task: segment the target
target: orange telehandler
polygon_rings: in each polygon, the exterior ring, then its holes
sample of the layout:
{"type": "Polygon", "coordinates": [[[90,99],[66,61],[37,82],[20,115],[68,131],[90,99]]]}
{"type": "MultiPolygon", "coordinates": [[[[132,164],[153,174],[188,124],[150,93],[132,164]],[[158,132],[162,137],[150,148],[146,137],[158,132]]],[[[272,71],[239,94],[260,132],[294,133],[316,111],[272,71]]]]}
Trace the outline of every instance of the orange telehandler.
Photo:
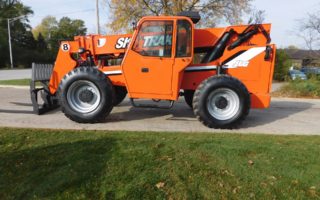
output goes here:
{"type": "Polygon", "coordinates": [[[273,74],[276,48],[274,44],[270,44],[270,24],[259,24],[231,26],[223,28],[214,28],[196,29],[195,25],[200,19],[200,15],[195,12],[183,12],[176,16],[153,16],[143,17],[136,26],[133,34],[104,36],[100,35],[76,36],[73,41],[65,41],[61,42],[60,48],[54,65],[34,65],[32,70],[31,95],[34,111],[39,114],[61,105],[63,113],[72,120],[81,123],[93,123],[103,121],[111,111],[113,107],[118,105],[128,95],[133,106],[142,107],[171,108],[176,100],[183,95],[187,104],[192,108],[196,117],[206,126],[213,128],[235,128],[242,122],[249,113],[250,108],[267,108],[270,104],[270,92],[273,74]],[[158,103],[143,104],[137,99],[149,99],[157,102],[161,100],[169,101],[166,105],[158,103]],[[44,105],[39,108],[38,101],[38,94],[40,90],[44,105]],[[36,87],[36,82],[42,82],[43,88],[36,87]]]}

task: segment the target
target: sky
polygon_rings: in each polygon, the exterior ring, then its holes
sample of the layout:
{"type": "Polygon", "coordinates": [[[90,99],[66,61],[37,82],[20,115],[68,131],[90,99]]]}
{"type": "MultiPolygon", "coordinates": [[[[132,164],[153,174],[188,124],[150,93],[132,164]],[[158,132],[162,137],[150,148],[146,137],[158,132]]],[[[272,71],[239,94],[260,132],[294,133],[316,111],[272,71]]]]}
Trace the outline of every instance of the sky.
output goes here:
{"type": "MultiPolygon", "coordinates": [[[[281,48],[293,45],[303,48],[305,46],[303,40],[297,37],[295,33],[299,19],[306,18],[308,13],[320,11],[320,0],[253,0],[251,5],[255,8],[261,10],[265,10],[266,18],[265,22],[272,23],[272,30],[271,32],[272,42],[281,48]]],[[[45,0],[22,0],[23,3],[28,6],[34,11],[34,16],[29,17],[32,28],[38,25],[45,16],[50,15],[54,16],[58,19],[64,16],[67,16],[73,19],[83,19],[88,29],[88,33],[94,33],[96,29],[95,0],[57,0],[53,1],[45,0]]],[[[108,11],[105,0],[100,0],[100,21],[102,32],[103,34],[107,33],[107,29],[102,26],[108,22],[108,11]]]]}

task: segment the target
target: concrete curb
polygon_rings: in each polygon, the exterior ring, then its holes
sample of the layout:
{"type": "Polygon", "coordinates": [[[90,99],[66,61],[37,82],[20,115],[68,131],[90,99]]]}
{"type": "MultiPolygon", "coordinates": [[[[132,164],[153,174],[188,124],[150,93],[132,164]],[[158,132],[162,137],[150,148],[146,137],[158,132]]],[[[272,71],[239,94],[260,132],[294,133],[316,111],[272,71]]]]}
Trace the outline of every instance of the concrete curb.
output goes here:
{"type": "Polygon", "coordinates": [[[28,89],[31,87],[29,86],[25,86],[11,85],[0,85],[0,88],[6,88],[21,89],[28,89]]]}

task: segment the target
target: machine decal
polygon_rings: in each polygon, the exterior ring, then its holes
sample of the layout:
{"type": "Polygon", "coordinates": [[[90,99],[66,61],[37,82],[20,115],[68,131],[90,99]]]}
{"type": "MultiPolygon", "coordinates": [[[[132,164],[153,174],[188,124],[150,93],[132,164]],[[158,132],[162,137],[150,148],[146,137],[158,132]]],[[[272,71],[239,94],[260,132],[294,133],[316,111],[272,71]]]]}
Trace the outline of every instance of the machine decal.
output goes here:
{"type": "Polygon", "coordinates": [[[125,37],[120,37],[122,38],[119,38],[116,44],[115,48],[118,49],[123,49],[127,48],[127,47],[129,44],[131,40],[131,38],[129,37],[123,38],[125,37]]]}
{"type": "Polygon", "coordinates": [[[252,48],[248,50],[242,54],[238,56],[224,65],[227,66],[224,68],[232,68],[243,67],[247,67],[249,64],[251,59],[255,57],[266,50],[266,47],[255,47],[257,48],[252,48]]]}
{"type": "MultiPolygon", "coordinates": [[[[247,67],[249,64],[251,59],[252,59],[258,55],[266,50],[266,47],[255,47],[257,48],[252,48],[246,51],[230,61],[223,66],[223,68],[230,68],[247,67]]],[[[194,66],[188,67],[184,70],[187,72],[204,71],[206,71],[214,70],[218,67],[216,65],[212,65],[210,66],[194,66]]]]}
{"type": "Polygon", "coordinates": [[[69,43],[62,43],[61,46],[62,51],[67,52],[70,50],[70,47],[69,43]]]}
{"type": "Polygon", "coordinates": [[[98,39],[98,43],[97,47],[99,48],[103,47],[106,43],[106,38],[100,38],[102,39],[98,39]]]}
{"type": "Polygon", "coordinates": [[[143,47],[153,47],[164,46],[165,44],[169,46],[173,45],[172,44],[172,36],[168,35],[165,39],[165,36],[163,35],[159,35],[155,36],[145,36],[144,38],[144,42],[143,47]]]}

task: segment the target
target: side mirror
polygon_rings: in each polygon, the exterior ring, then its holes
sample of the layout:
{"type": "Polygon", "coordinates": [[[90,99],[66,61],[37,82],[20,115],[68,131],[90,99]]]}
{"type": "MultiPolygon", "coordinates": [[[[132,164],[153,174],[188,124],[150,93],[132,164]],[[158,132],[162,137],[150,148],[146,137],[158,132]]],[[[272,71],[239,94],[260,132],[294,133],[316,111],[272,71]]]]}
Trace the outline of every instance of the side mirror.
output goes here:
{"type": "Polygon", "coordinates": [[[136,22],[132,22],[132,29],[134,32],[137,28],[137,26],[136,22]]]}

